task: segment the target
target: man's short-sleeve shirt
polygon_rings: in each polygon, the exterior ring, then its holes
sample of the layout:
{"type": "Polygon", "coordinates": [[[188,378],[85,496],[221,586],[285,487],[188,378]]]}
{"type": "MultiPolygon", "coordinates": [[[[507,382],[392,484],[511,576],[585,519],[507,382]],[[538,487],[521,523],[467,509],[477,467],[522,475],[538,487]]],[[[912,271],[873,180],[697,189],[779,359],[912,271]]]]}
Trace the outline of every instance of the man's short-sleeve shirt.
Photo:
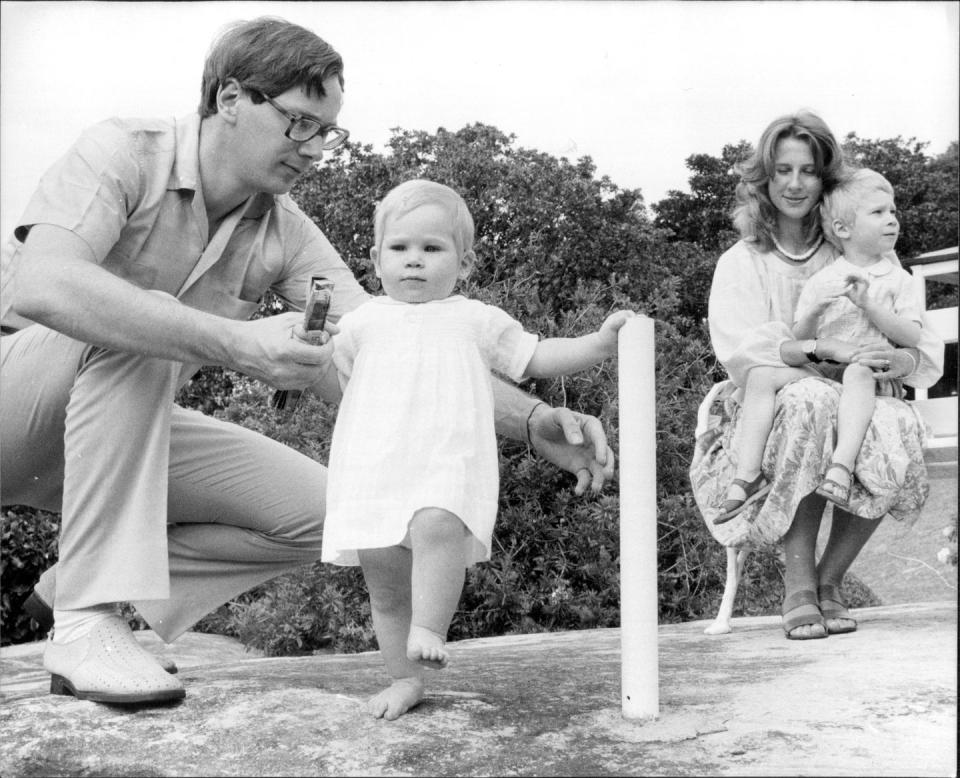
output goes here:
{"type": "Polygon", "coordinates": [[[69,151],[47,171],[3,250],[0,309],[4,323],[26,324],[9,313],[11,284],[21,258],[22,242],[33,225],[50,224],[70,230],[88,245],[96,262],[114,274],[142,288],[167,292],[194,308],[233,319],[246,319],[255,311],[263,294],[270,288],[297,309],[303,309],[309,277],[321,274],[336,284],[329,316],[334,320],[368,298],[327,238],[287,195],[256,195],[243,204],[240,220],[224,219],[220,234],[209,237],[199,172],[199,115],[193,114],[178,120],[111,119],[87,129],[69,151]],[[194,271],[206,250],[203,266],[210,265],[198,277],[194,271]]]}

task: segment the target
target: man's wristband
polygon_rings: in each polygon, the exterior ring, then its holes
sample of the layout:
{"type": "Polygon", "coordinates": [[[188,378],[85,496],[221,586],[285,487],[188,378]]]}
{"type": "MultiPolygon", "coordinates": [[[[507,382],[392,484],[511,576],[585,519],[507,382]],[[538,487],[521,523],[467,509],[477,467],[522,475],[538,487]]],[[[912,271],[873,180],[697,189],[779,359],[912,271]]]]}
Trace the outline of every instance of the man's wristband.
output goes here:
{"type": "Polygon", "coordinates": [[[530,422],[535,411],[541,405],[546,405],[546,403],[542,401],[538,401],[533,407],[529,413],[526,419],[525,430],[526,428],[527,443],[528,447],[532,445],[531,439],[530,422]]]}

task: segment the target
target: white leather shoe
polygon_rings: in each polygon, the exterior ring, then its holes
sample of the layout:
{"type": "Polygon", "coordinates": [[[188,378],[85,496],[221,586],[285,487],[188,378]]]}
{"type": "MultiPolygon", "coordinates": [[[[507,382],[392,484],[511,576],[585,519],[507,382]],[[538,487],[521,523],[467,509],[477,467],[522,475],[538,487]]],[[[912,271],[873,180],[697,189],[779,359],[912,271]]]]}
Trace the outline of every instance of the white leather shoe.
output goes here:
{"type": "Polygon", "coordinates": [[[118,704],[137,704],[172,701],[185,698],[185,690],[181,682],[163,670],[157,663],[155,658],[138,644],[126,622],[120,616],[111,616],[98,624],[84,637],[62,644],[55,643],[49,638],[44,652],[43,666],[52,675],[50,690],[52,694],[71,694],[79,699],[118,704]]]}
{"type": "MultiPolygon", "coordinates": [[[[47,593],[42,594],[37,586],[24,602],[22,607],[25,612],[38,622],[42,632],[47,633],[53,628],[54,620],[53,608],[48,604],[53,598],[47,593]]],[[[151,655],[166,672],[173,674],[178,673],[178,668],[174,661],[167,658],[151,655]]]]}

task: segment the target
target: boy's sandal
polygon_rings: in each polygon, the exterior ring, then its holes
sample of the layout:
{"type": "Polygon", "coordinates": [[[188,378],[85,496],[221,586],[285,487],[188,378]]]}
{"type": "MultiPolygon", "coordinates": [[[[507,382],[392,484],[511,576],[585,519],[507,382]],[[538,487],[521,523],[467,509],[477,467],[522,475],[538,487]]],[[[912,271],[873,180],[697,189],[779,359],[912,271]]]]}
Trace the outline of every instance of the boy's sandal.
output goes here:
{"type": "Polygon", "coordinates": [[[815,493],[842,508],[847,508],[849,504],[849,498],[853,476],[850,470],[844,465],[837,462],[832,462],[828,468],[820,485],[816,488],[815,493]],[[847,483],[843,484],[827,476],[832,469],[839,469],[846,473],[847,477],[847,483]]]}
{"type": "Polygon", "coordinates": [[[818,589],[821,611],[824,619],[827,624],[827,630],[829,634],[841,634],[857,631],[857,621],[851,617],[842,597],[839,587],[831,584],[821,584],[818,589]],[[843,620],[852,622],[852,624],[830,628],[829,620],[843,620]]]}
{"type": "Polygon", "coordinates": [[[742,479],[734,479],[732,484],[740,488],[744,495],[743,499],[727,499],[721,506],[721,514],[713,520],[713,524],[718,525],[729,521],[739,514],[746,508],[766,495],[770,490],[772,486],[764,477],[761,471],[756,478],[749,482],[742,479]]]}
{"type": "Polygon", "coordinates": [[[799,590],[788,596],[782,604],[782,626],[787,639],[794,640],[820,639],[827,637],[826,625],[823,616],[820,611],[818,599],[816,593],[811,590],[799,590]],[[795,635],[791,633],[799,627],[816,625],[818,624],[824,627],[823,634],[795,635]],[[810,612],[789,616],[788,615],[804,606],[813,606],[816,610],[814,614],[810,612]]]}

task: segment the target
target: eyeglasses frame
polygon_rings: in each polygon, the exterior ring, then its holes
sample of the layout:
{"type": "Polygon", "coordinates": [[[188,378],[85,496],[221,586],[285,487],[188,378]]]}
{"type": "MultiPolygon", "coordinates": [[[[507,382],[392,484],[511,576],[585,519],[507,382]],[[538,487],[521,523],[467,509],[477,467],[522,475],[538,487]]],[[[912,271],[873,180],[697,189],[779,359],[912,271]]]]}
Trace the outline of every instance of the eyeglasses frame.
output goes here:
{"type": "Polygon", "coordinates": [[[296,143],[307,143],[321,133],[332,131],[340,133],[335,139],[333,145],[329,145],[330,141],[324,142],[322,149],[328,151],[338,148],[346,142],[350,135],[349,131],[336,125],[323,125],[311,117],[293,113],[284,108],[260,90],[251,90],[261,97],[290,122],[284,134],[289,139],[296,143]],[[298,140],[291,137],[292,128],[300,121],[308,121],[318,126],[315,133],[306,139],[298,140]]]}

